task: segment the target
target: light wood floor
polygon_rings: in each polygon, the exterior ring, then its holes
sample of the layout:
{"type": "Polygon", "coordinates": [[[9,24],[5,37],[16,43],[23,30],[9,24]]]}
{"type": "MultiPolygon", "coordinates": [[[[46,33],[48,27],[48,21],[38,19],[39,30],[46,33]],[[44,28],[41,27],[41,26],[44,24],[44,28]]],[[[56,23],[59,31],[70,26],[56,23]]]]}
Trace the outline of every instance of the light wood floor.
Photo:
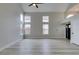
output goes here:
{"type": "Polygon", "coordinates": [[[75,55],[79,54],[79,46],[72,44],[70,44],[69,40],[65,39],[25,39],[23,40],[8,48],[7,48],[0,52],[0,55],[73,55],[71,54],[75,55]]]}

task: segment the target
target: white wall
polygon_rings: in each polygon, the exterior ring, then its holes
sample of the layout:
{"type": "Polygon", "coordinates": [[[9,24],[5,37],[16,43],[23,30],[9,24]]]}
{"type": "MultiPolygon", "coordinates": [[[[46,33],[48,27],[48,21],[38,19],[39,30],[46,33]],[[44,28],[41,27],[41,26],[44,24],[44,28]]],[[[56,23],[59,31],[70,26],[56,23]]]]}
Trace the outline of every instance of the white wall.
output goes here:
{"type": "Polygon", "coordinates": [[[4,3],[6,4],[0,4],[0,48],[4,47],[4,46],[9,44],[17,40],[21,39],[20,32],[20,25],[19,27],[20,21],[20,15],[21,11],[20,4],[16,4],[12,3],[14,4],[10,4],[6,3],[8,4],[4,3]]]}
{"type": "Polygon", "coordinates": [[[75,16],[70,18],[71,22],[71,43],[73,43],[79,45],[79,15],[77,15],[75,16]],[[73,33],[73,34],[72,35],[72,33],[73,33]]]}
{"type": "Polygon", "coordinates": [[[26,13],[26,15],[31,16],[32,21],[31,26],[32,24],[31,33],[31,34],[26,36],[26,38],[65,38],[65,29],[63,25],[61,25],[61,21],[65,20],[64,19],[64,13],[62,12],[34,12],[36,13],[32,12],[30,13],[26,13]],[[43,35],[42,32],[42,23],[43,25],[42,20],[42,16],[49,16],[49,35],[47,36],[48,35],[43,35]]]}

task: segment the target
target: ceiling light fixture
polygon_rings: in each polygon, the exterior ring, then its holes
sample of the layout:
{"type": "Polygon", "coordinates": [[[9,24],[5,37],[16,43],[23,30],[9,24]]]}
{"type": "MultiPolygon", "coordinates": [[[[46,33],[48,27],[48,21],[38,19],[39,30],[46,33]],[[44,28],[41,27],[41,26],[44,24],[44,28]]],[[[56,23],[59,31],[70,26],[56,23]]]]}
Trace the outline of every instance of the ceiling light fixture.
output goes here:
{"type": "Polygon", "coordinates": [[[73,14],[71,14],[66,17],[67,19],[75,15],[73,14]]]}
{"type": "Polygon", "coordinates": [[[33,6],[36,6],[36,4],[33,4],[33,6]]]}

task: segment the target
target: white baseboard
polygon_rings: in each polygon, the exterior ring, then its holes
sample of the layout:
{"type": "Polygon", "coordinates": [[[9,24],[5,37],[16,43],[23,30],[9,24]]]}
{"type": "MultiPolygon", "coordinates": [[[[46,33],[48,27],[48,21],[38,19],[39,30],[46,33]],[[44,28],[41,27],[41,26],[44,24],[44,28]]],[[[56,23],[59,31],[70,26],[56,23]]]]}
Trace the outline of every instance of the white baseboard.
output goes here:
{"type": "Polygon", "coordinates": [[[6,45],[1,48],[0,47],[0,51],[1,51],[9,47],[22,40],[23,39],[17,39],[17,40],[10,43],[6,45]]]}
{"type": "Polygon", "coordinates": [[[69,42],[72,44],[79,45],[79,43],[75,42],[77,43],[73,42],[69,42]]]}
{"type": "Polygon", "coordinates": [[[72,44],[79,45],[79,43],[75,41],[72,41],[71,39],[70,43],[72,44]]]}
{"type": "Polygon", "coordinates": [[[67,39],[65,38],[25,38],[28,39],[67,39]]]}

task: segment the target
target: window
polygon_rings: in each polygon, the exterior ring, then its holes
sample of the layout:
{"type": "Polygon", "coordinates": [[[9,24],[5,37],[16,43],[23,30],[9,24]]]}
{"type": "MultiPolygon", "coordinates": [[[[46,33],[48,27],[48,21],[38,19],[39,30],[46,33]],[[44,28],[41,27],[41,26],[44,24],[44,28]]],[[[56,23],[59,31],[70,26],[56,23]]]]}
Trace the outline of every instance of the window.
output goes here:
{"type": "Polygon", "coordinates": [[[43,34],[48,34],[48,24],[43,24],[43,34]]]}
{"type": "Polygon", "coordinates": [[[20,17],[20,35],[23,35],[23,14],[21,12],[20,17]]]}
{"type": "Polygon", "coordinates": [[[25,30],[24,28],[25,31],[25,34],[30,34],[31,32],[31,16],[25,16],[25,21],[24,19],[25,24],[24,26],[25,30]]]}
{"type": "Polygon", "coordinates": [[[23,14],[20,14],[20,20],[22,24],[23,22],[23,14]]]}
{"type": "Polygon", "coordinates": [[[29,16],[25,16],[25,21],[26,23],[30,23],[31,21],[31,17],[29,16]]]}
{"type": "Polygon", "coordinates": [[[30,34],[30,30],[31,26],[30,24],[25,24],[25,34],[30,34]]]}
{"type": "Polygon", "coordinates": [[[42,29],[43,27],[43,34],[49,34],[49,16],[43,16],[43,21],[42,19],[43,25],[42,29]]]}
{"type": "Polygon", "coordinates": [[[43,22],[49,22],[49,16],[43,16],[43,22]]]}

